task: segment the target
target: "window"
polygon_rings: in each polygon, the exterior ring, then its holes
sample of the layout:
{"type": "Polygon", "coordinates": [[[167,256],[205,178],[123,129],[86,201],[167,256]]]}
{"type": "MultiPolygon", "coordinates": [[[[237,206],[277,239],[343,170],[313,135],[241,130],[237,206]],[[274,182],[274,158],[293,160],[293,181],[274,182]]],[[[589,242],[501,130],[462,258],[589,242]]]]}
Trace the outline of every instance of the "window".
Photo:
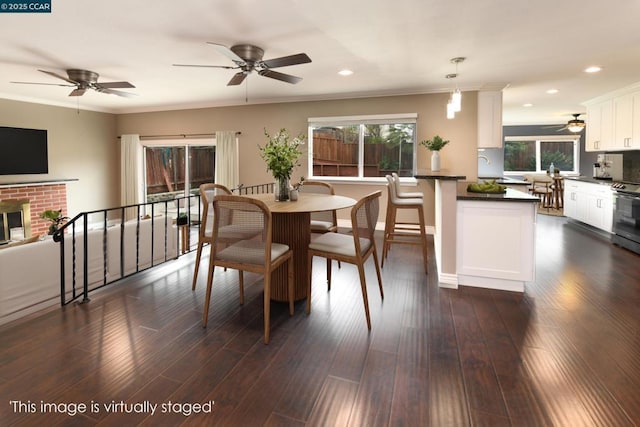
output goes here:
{"type": "Polygon", "coordinates": [[[309,120],[309,177],[329,177],[338,179],[369,178],[378,178],[396,172],[400,176],[413,176],[415,167],[416,143],[416,114],[405,114],[401,115],[313,118],[309,120]]]}
{"type": "Polygon", "coordinates": [[[565,173],[578,173],[579,165],[579,136],[526,136],[524,137],[506,137],[504,148],[504,170],[506,174],[531,173],[539,173],[547,171],[552,162],[555,168],[565,173]]]}
{"type": "Polygon", "coordinates": [[[200,184],[215,181],[215,143],[211,139],[204,142],[185,141],[181,140],[176,142],[170,141],[154,141],[152,145],[145,144],[145,156],[146,200],[150,202],[172,199],[178,196],[198,193],[200,184]]]}

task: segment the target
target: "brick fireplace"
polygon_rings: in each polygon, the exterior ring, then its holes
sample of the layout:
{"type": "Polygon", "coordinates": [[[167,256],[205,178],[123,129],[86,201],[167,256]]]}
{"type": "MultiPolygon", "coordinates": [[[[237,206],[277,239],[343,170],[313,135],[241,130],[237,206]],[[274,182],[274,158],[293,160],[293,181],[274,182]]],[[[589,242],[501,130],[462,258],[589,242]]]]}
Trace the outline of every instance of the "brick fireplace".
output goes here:
{"type": "MultiPolygon", "coordinates": [[[[24,237],[27,238],[38,234],[43,235],[48,233],[49,222],[40,218],[41,212],[48,209],[56,210],[61,209],[64,216],[68,216],[67,209],[67,204],[66,183],[57,181],[55,182],[4,184],[0,184],[0,203],[9,206],[24,206],[26,200],[28,208],[25,210],[21,209],[13,212],[21,212],[21,215],[28,215],[22,220],[26,223],[30,223],[30,235],[29,235],[28,227],[24,227],[24,237]]],[[[15,216],[13,221],[16,221],[15,216]]]]}

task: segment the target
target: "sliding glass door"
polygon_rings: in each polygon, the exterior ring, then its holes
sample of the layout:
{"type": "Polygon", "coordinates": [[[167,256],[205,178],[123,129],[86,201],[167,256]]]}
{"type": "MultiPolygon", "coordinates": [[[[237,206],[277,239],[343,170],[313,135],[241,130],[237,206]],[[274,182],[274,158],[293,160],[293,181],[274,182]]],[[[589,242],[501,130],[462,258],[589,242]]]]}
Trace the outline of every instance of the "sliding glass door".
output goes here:
{"type": "Polygon", "coordinates": [[[206,144],[178,144],[165,141],[166,145],[159,144],[160,141],[154,141],[154,145],[145,145],[145,160],[146,198],[147,202],[168,200],[191,194],[197,194],[202,183],[215,182],[215,145],[211,140],[206,144]]]}

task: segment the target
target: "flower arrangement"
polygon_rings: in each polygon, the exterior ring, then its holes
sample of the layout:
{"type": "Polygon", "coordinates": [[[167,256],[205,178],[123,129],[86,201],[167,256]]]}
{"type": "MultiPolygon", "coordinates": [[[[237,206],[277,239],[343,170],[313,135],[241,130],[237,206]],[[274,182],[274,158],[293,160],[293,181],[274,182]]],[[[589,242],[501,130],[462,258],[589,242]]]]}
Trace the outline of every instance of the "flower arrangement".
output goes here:
{"type": "Polygon", "coordinates": [[[70,218],[62,215],[62,209],[59,210],[45,210],[40,214],[40,218],[48,220],[51,223],[48,230],[48,234],[51,235],[55,234],[55,233],[62,224],[62,223],[70,218]]]}
{"type": "Polygon", "coordinates": [[[424,140],[419,143],[424,146],[426,148],[431,151],[438,151],[445,147],[450,141],[448,140],[443,140],[439,135],[435,135],[432,139],[428,140],[424,140]]]}
{"type": "Polygon", "coordinates": [[[267,170],[271,172],[276,179],[290,179],[292,171],[295,166],[299,166],[299,158],[303,153],[299,150],[299,146],[304,144],[305,136],[301,134],[292,139],[286,129],[282,128],[272,136],[265,130],[265,135],[269,141],[263,146],[258,145],[262,159],[266,161],[267,165],[267,170]]]}
{"type": "Polygon", "coordinates": [[[305,179],[304,176],[301,176],[299,181],[297,183],[293,184],[293,189],[296,190],[301,191],[305,179]]]}

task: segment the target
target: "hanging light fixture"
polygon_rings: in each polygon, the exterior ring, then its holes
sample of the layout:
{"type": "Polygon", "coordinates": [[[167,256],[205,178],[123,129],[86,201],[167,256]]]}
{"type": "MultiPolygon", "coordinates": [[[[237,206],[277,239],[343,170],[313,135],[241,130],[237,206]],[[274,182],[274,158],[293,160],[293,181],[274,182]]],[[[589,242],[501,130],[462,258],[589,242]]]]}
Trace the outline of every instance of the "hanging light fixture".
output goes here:
{"type": "Polygon", "coordinates": [[[455,118],[455,114],[453,102],[452,104],[451,99],[447,104],[447,119],[451,119],[455,118]]]}
{"type": "Polygon", "coordinates": [[[581,132],[585,127],[585,123],[584,120],[581,120],[577,118],[582,114],[572,114],[574,118],[574,119],[568,121],[566,127],[570,132],[575,133],[581,132]]]}
{"type": "MultiPolygon", "coordinates": [[[[449,101],[447,105],[447,118],[452,120],[455,116],[455,113],[461,111],[461,105],[462,95],[456,83],[456,88],[452,92],[449,101]]],[[[458,64],[464,61],[467,58],[461,57],[456,57],[449,60],[456,65],[456,73],[446,74],[445,78],[449,79],[453,79],[457,78],[458,74],[458,64]]]]}

